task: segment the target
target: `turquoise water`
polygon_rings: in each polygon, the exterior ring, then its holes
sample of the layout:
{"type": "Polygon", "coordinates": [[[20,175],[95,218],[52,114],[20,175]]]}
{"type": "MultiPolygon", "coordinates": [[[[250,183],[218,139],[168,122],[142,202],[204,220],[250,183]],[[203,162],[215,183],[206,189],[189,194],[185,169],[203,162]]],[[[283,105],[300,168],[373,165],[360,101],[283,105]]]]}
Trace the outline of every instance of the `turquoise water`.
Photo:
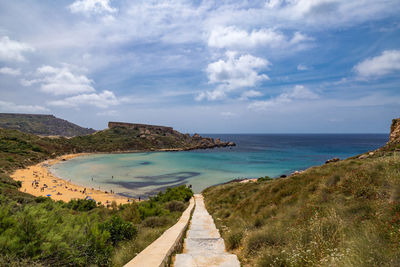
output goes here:
{"type": "Polygon", "coordinates": [[[327,160],[334,157],[345,158],[378,148],[387,142],[388,134],[355,134],[347,135],[331,134],[271,135],[229,135],[207,136],[216,137],[220,136],[225,140],[237,142],[237,147],[231,148],[177,152],[159,152],[116,154],[101,154],[79,157],[53,166],[51,170],[57,175],[78,184],[91,188],[99,188],[103,190],[113,190],[117,193],[133,197],[145,197],[156,193],[170,186],[185,184],[191,184],[195,192],[199,192],[209,186],[226,182],[236,178],[255,178],[266,175],[274,177],[322,164],[327,160]]]}

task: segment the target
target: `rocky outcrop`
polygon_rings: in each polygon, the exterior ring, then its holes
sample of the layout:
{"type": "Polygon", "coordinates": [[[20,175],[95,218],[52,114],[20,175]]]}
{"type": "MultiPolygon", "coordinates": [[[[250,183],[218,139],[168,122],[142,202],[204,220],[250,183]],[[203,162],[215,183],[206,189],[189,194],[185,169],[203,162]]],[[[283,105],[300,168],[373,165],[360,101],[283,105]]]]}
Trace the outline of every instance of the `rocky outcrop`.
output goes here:
{"type": "Polygon", "coordinates": [[[151,147],[155,149],[182,150],[205,149],[219,147],[235,146],[235,142],[227,142],[221,141],[218,137],[215,141],[213,138],[203,137],[196,133],[192,136],[189,134],[183,134],[170,127],[155,125],[140,124],[119,122],[109,122],[108,124],[109,130],[120,128],[123,128],[129,132],[129,134],[136,133],[136,137],[143,140],[145,142],[151,147]]]}
{"type": "Polygon", "coordinates": [[[389,143],[391,142],[400,141],[400,118],[396,119],[393,119],[392,122],[390,135],[389,139],[389,143]]]}
{"type": "Polygon", "coordinates": [[[333,158],[328,160],[324,163],[327,164],[340,161],[340,159],[338,158],[333,158]]]}

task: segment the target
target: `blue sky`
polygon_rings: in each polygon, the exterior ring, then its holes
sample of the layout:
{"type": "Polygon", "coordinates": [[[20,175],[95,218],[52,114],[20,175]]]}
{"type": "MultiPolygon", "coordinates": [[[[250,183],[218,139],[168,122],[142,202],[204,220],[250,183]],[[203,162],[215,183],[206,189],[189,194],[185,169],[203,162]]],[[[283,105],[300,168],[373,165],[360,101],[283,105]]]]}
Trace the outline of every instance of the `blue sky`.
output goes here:
{"type": "Polygon", "coordinates": [[[391,119],[400,116],[400,12],[400,0],[377,1],[373,0],[277,0],[255,1],[182,1],[178,0],[158,1],[147,0],[141,1],[116,0],[10,1],[0,0],[0,112],[49,113],[86,127],[104,129],[109,120],[168,125],[184,132],[229,133],[388,133],[391,119]]]}

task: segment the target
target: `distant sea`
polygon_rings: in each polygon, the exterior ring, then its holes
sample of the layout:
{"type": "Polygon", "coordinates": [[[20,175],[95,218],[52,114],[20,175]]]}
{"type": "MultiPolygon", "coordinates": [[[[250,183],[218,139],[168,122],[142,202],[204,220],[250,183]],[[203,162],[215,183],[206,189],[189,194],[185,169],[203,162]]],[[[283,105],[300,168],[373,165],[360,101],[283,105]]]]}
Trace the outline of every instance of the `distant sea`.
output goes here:
{"type": "Polygon", "coordinates": [[[313,166],[323,164],[326,160],[336,157],[343,159],[383,146],[388,140],[388,134],[218,134],[202,134],[207,137],[220,138],[225,141],[235,141],[237,147],[177,152],[157,152],[114,154],[99,154],[79,157],[54,165],[50,170],[58,176],[87,187],[108,190],[112,189],[117,193],[127,196],[145,198],[169,187],[185,184],[192,185],[194,191],[199,192],[209,186],[222,183],[239,178],[257,178],[263,176],[278,177],[283,174],[287,175],[297,170],[303,170],[313,166]]]}

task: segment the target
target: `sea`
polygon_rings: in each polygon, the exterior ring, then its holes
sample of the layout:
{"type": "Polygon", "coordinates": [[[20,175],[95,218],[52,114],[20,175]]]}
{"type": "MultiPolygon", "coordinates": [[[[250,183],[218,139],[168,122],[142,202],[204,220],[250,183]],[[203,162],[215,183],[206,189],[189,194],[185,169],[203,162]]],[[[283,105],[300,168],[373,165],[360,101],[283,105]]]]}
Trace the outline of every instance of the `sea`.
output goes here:
{"type": "Polygon", "coordinates": [[[112,154],[96,154],[78,157],[52,166],[51,171],[56,175],[73,183],[87,187],[109,191],[112,190],[116,193],[124,196],[146,198],[164,190],[169,187],[181,185],[191,185],[194,192],[198,193],[210,186],[224,183],[236,179],[255,178],[267,176],[274,178],[290,174],[298,170],[304,170],[312,166],[324,164],[326,160],[336,157],[343,159],[376,149],[384,145],[388,140],[388,134],[217,134],[202,134],[202,135],[236,143],[235,147],[173,152],[155,152],[112,154]]]}

